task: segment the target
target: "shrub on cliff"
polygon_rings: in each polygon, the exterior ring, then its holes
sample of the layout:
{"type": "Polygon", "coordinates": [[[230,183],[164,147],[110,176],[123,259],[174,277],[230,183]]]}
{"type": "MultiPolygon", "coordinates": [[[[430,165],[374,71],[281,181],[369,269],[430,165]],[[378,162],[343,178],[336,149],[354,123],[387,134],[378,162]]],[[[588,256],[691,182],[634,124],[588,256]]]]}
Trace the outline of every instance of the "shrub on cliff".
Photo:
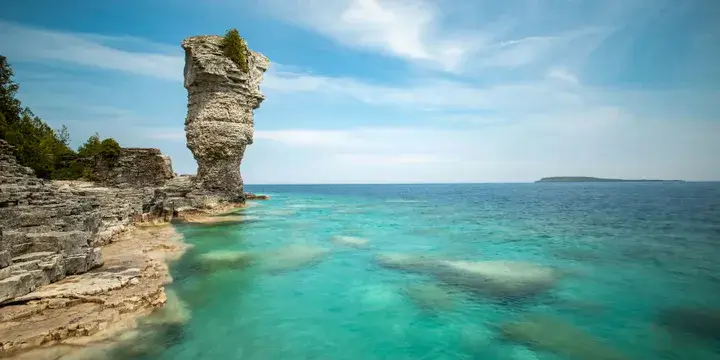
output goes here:
{"type": "Polygon", "coordinates": [[[245,42],[240,36],[237,29],[231,29],[226,32],[222,42],[222,48],[224,55],[230,59],[239,66],[243,73],[247,73],[249,69],[247,56],[249,51],[245,42]]]}
{"type": "Polygon", "coordinates": [[[0,55],[0,138],[16,148],[16,157],[19,163],[34,170],[38,177],[49,179],[61,179],[74,180],[88,174],[89,165],[84,157],[98,155],[105,158],[114,160],[120,154],[120,145],[112,139],[99,140],[99,136],[92,137],[76,152],[69,146],[70,138],[67,128],[63,126],[58,130],[54,130],[33,113],[29,108],[23,108],[20,101],[15,97],[19,87],[12,79],[14,73],[5,56],[0,55]]]}
{"type": "Polygon", "coordinates": [[[78,156],[84,158],[93,158],[100,157],[109,160],[114,160],[119,157],[121,148],[117,141],[111,138],[108,138],[101,141],[98,133],[95,133],[82,145],[78,149],[78,156]]]}

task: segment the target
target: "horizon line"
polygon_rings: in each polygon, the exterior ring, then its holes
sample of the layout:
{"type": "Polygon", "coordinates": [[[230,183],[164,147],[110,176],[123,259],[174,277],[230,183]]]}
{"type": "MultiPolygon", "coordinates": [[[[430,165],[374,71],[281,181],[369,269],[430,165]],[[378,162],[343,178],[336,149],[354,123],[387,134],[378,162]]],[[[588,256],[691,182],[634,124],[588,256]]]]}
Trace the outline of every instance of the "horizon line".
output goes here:
{"type": "MultiPolygon", "coordinates": [[[[337,182],[319,183],[314,183],[310,182],[306,183],[245,183],[244,186],[262,186],[264,185],[279,186],[312,185],[467,185],[490,184],[534,184],[539,182],[536,180],[534,181],[509,181],[487,182],[385,182],[341,183],[337,182]]],[[[697,183],[713,183],[720,182],[720,180],[637,180],[631,180],[630,181],[608,182],[584,182],[580,181],[576,182],[543,182],[546,183],[556,184],[591,183],[619,183],[626,182],[630,183],[647,182],[674,182],[697,183]]]]}

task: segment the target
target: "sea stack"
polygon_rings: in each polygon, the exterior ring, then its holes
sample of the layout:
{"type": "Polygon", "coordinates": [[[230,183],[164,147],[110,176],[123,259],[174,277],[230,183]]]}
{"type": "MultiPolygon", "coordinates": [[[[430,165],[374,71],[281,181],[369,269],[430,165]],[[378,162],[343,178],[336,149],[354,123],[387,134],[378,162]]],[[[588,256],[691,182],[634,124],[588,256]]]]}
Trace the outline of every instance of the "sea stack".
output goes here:
{"type": "Polygon", "coordinates": [[[187,146],[193,154],[198,166],[195,182],[196,191],[210,195],[218,196],[227,201],[244,201],[242,178],[240,172],[240,166],[246,146],[253,143],[253,110],[258,108],[264,97],[259,88],[264,73],[269,65],[269,60],[261,54],[248,49],[243,40],[244,59],[247,66],[242,66],[225,55],[222,36],[194,36],[183,39],[182,46],[185,50],[184,86],[188,91],[188,111],[185,123],[187,146]]]}

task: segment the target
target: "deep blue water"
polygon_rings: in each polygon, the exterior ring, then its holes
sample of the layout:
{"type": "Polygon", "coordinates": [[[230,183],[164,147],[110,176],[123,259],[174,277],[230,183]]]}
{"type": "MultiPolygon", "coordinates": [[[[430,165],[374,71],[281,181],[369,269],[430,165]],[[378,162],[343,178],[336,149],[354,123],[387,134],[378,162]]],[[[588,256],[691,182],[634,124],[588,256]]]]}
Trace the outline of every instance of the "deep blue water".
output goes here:
{"type": "Polygon", "coordinates": [[[187,305],[191,315],[186,324],[156,330],[152,341],[163,343],[145,357],[155,359],[324,359],[332,360],[411,359],[720,359],[720,183],[548,183],[544,184],[363,185],[246,186],[246,190],[270,195],[272,200],[255,203],[238,213],[253,217],[244,223],[219,226],[176,225],[194,247],[173,267],[174,283],[170,286],[187,305]],[[376,256],[387,253],[426,255],[436,259],[479,261],[508,260],[542,266],[561,275],[547,288],[519,298],[473,291],[430,273],[382,267],[376,256]],[[264,262],[272,251],[294,244],[329,250],[326,256],[281,272],[269,272],[261,266],[208,268],[200,266],[203,255],[220,251],[245,251],[264,262]],[[355,248],[331,242],[335,235],[367,239],[367,247],[355,248]]]}

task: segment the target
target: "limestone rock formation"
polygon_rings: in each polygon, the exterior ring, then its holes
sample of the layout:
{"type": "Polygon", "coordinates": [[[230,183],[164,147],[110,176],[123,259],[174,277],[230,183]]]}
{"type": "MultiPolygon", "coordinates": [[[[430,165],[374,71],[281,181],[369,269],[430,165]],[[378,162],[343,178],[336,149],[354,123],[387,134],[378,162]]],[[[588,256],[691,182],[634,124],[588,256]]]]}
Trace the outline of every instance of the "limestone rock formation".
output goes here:
{"type": "Polygon", "coordinates": [[[110,164],[104,161],[98,161],[93,168],[93,172],[98,181],[102,182],[103,184],[115,186],[120,185],[127,185],[135,187],[141,187],[162,186],[175,177],[172,167],[171,159],[166,155],[162,154],[159,149],[151,148],[121,148],[119,157],[110,164]]]}
{"type": "Polygon", "coordinates": [[[114,236],[124,231],[134,223],[156,219],[168,220],[174,211],[172,202],[160,188],[102,187],[89,182],[45,181],[36,177],[31,169],[19,165],[15,159],[13,146],[0,139],[0,225],[2,236],[0,240],[0,304],[34,291],[37,287],[58,281],[69,275],[84,273],[103,264],[99,246],[109,243],[114,236]]]}
{"type": "Polygon", "coordinates": [[[243,201],[243,184],[239,169],[246,146],[253,143],[253,110],[258,108],[264,97],[259,88],[263,75],[269,65],[269,60],[260,53],[248,50],[247,58],[249,71],[245,73],[232,61],[224,55],[221,47],[223,38],[219,36],[193,36],[183,40],[182,45],[186,54],[184,77],[184,85],[188,91],[188,110],[185,126],[187,146],[192,152],[198,164],[196,180],[197,191],[221,195],[230,201],[243,201]]]}

